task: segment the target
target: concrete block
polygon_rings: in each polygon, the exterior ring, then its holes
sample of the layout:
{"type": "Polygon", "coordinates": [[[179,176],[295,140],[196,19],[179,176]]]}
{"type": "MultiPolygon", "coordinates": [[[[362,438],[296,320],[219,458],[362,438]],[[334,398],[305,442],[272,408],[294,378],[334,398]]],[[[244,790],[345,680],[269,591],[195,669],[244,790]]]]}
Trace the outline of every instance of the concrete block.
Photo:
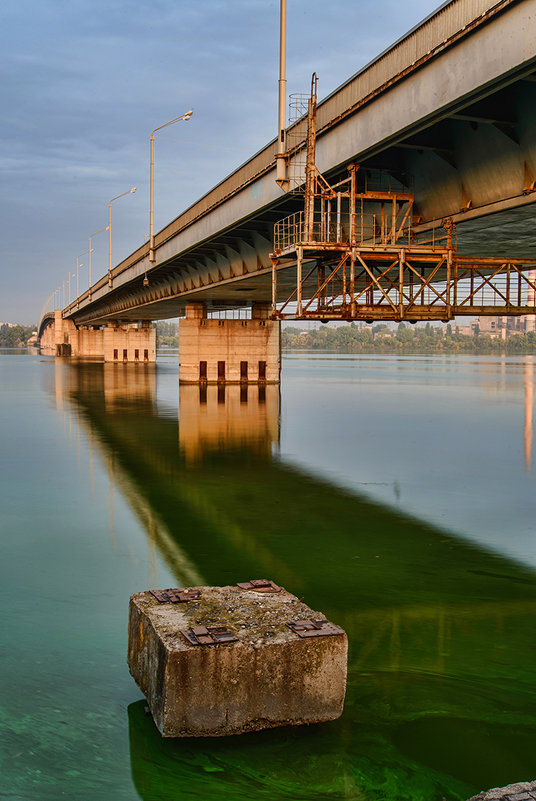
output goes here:
{"type": "Polygon", "coordinates": [[[337,719],[342,713],[346,685],[347,663],[347,637],[343,630],[326,622],[323,614],[312,610],[287,591],[256,591],[235,586],[188,588],[190,596],[199,590],[199,599],[186,602],[159,601],[150,591],[134,594],[130,600],[128,661],[130,672],[145,696],[156,726],[164,737],[218,736],[242,733],[280,726],[306,724],[337,719]],[[295,631],[286,625],[294,621],[325,621],[315,629],[299,625],[295,631]],[[197,637],[202,641],[214,640],[213,644],[194,644],[197,637]],[[230,635],[215,631],[215,627],[224,627],[230,635]],[[323,630],[331,635],[310,636],[323,630]],[[207,627],[208,636],[196,627],[207,627]]]}
{"type": "Polygon", "coordinates": [[[468,801],[534,801],[536,798],[536,781],[517,783],[500,788],[495,788],[482,792],[476,796],[474,796],[468,801]]]}

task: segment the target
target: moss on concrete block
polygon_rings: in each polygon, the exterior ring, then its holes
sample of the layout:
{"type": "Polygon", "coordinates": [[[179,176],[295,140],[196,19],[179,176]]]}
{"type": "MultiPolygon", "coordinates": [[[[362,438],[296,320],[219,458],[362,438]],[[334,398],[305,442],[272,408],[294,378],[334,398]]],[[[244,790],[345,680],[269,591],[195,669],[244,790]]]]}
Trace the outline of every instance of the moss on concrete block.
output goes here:
{"type": "Polygon", "coordinates": [[[200,591],[199,599],[183,603],[161,602],[149,591],[136,594],[130,598],[128,664],[132,675],[145,696],[157,727],[164,737],[221,736],[287,725],[307,724],[336,719],[342,714],[346,684],[347,662],[347,636],[340,628],[331,636],[301,636],[286,625],[293,621],[306,620],[321,621],[325,616],[312,610],[287,591],[261,592],[229,586],[189,588],[200,591]],[[196,626],[225,627],[237,640],[208,644],[193,645],[181,631],[187,634],[196,626]]]}

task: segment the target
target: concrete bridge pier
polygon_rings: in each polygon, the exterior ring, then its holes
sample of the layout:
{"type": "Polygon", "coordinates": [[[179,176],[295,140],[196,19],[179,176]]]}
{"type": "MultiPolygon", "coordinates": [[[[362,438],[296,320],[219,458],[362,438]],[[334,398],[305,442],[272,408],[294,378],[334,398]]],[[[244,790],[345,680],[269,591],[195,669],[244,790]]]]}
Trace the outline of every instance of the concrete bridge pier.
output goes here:
{"type": "Polygon", "coordinates": [[[142,321],[141,327],[133,327],[129,325],[122,325],[116,321],[112,321],[105,326],[103,333],[103,354],[105,362],[156,362],[156,330],[152,325],[152,321],[142,321]]]}
{"type": "Polygon", "coordinates": [[[131,362],[156,362],[156,329],[152,327],[152,321],[142,321],[141,326],[112,321],[103,328],[91,326],[82,326],[77,328],[72,320],[63,318],[61,310],[55,310],[54,325],[46,328],[41,340],[41,347],[44,353],[49,352],[57,356],[65,357],[102,359],[106,362],[124,363],[131,362]]]}
{"type": "Polygon", "coordinates": [[[207,318],[205,304],[201,302],[191,302],[186,305],[186,317],[179,321],[179,380],[184,383],[278,383],[280,379],[280,322],[269,319],[271,303],[252,303],[252,319],[229,319],[207,318]]]}
{"type": "Polygon", "coordinates": [[[55,355],[60,356],[69,356],[74,355],[73,350],[76,350],[75,341],[77,331],[76,327],[72,321],[63,319],[61,310],[55,310],[54,317],[54,333],[55,355]]]}

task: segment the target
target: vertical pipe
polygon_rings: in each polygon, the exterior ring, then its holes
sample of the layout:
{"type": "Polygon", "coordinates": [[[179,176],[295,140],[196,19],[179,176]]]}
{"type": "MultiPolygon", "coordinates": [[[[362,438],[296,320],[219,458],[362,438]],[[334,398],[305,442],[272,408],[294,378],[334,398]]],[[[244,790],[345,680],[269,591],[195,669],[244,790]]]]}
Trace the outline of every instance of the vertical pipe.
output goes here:
{"type": "Polygon", "coordinates": [[[278,154],[282,155],[286,153],[286,135],[285,115],[286,109],[286,0],[280,0],[280,51],[279,74],[279,80],[278,84],[279,92],[278,127],[278,154]]]}
{"type": "Polygon", "coordinates": [[[343,270],[342,276],[343,288],[342,290],[343,298],[342,304],[344,309],[346,305],[347,284],[346,265],[347,258],[345,258],[343,264],[342,270],[343,270]]]}
{"type": "Polygon", "coordinates": [[[453,287],[453,296],[454,316],[456,315],[457,305],[457,299],[458,279],[457,262],[455,259],[453,263],[454,268],[453,287]]]}
{"type": "Polygon", "coordinates": [[[297,263],[296,267],[297,273],[297,316],[301,318],[302,312],[302,262],[303,248],[300,246],[296,248],[297,254],[297,263]]]}
{"type": "MultiPolygon", "coordinates": [[[[149,261],[152,266],[155,262],[154,253],[154,131],[150,138],[150,209],[149,232],[149,261]]],[[[111,220],[109,220],[110,232],[111,230],[111,220]]],[[[111,255],[110,257],[110,265],[111,263],[111,255]]]]}
{"type": "Polygon", "coordinates": [[[399,293],[399,312],[400,320],[404,319],[403,292],[403,282],[404,272],[405,254],[405,250],[401,249],[399,257],[399,285],[398,289],[399,293]]]}
{"type": "Polygon", "coordinates": [[[447,269],[446,292],[446,297],[447,313],[448,319],[450,319],[451,305],[450,299],[451,285],[451,278],[452,256],[452,251],[453,250],[449,249],[447,255],[447,269]]]}
{"type": "Polygon", "coordinates": [[[109,238],[109,259],[108,280],[108,284],[111,288],[112,284],[112,262],[111,239],[111,200],[109,203],[109,218],[108,222],[109,238]]]}
{"type": "Polygon", "coordinates": [[[307,139],[306,177],[305,188],[305,233],[306,241],[311,242],[313,241],[316,180],[315,154],[316,140],[316,104],[317,78],[315,73],[313,73],[311,84],[311,94],[308,104],[307,139]]]}
{"type": "Polygon", "coordinates": [[[351,244],[355,246],[355,167],[353,164],[350,169],[350,187],[349,210],[350,219],[349,220],[349,235],[351,244]]]}
{"type": "Polygon", "coordinates": [[[355,287],[355,261],[356,255],[355,248],[352,248],[351,252],[350,271],[350,301],[352,305],[352,316],[354,316],[355,287]]]}
{"type": "Polygon", "coordinates": [[[273,258],[271,259],[272,265],[272,315],[276,315],[277,297],[277,270],[276,272],[277,264],[277,259],[273,258]]]}
{"type": "Polygon", "coordinates": [[[285,191],[289,191],[289,181],[287,175],[288,162],[287,164],[286,126],[285,122],[286,110],[286,0],[280,0],[280,57],[278,91],[278,133],[277,135],[278,143],[276,155],[276,183],[285,191]]]}
{"type": "Polygon", "coordinates": [[[337,219],[336,236],[337,242],[341,242],[341,195],[340,190],[337,194],[337,219]]]}

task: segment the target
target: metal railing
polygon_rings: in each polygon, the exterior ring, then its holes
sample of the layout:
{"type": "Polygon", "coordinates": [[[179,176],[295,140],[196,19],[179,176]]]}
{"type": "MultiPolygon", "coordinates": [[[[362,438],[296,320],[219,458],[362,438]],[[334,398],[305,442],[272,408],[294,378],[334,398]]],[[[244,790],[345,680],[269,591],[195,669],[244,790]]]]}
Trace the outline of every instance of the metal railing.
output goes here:
{"type": "Polygon", "coordinates": [[[394,217],[390,214],[359,212],[352,214],[343,214],[327,210],[321,211],[315,210],[311,216],[311,220],[308,231],[305,221],[305,215],[303,211],[296,212],[274,224],[274,247],[276,251],[289,251],[301,245],[351,245],[376,248],[394,245],[424,247],[431,250],[444,249],[448,244],[448,233],[443,226],[442,221],[434,221],[426,232],[415,232],[410,215],[404,223],[402,216],[394,217]]]}

